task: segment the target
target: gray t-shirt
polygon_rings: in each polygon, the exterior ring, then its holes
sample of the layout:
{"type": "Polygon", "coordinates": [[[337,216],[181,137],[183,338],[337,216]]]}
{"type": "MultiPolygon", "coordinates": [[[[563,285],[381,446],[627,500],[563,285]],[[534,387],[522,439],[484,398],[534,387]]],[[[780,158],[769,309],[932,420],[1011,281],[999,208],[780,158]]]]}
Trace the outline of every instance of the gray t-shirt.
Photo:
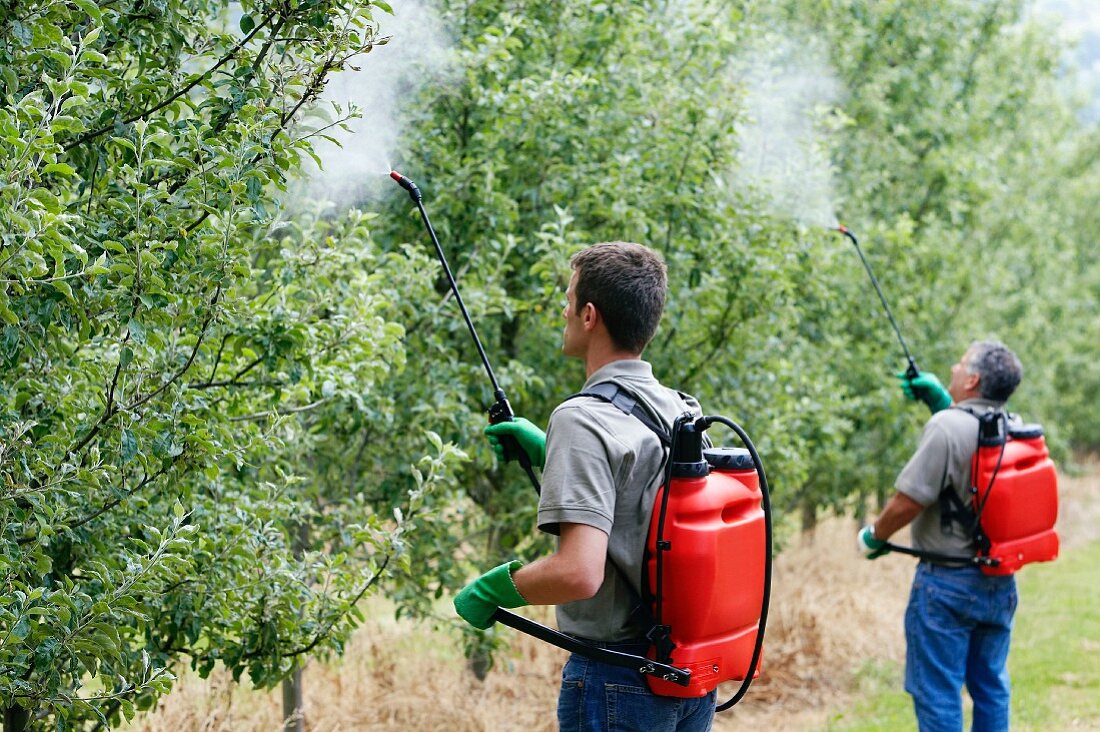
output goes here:
{"type": "MultiPolygon", "coordinates": [[[[644,630],[629,622],[635,596],[640,598],[643,556],[655,496],[661,482],[665,451],[656,435],[637,418],[597,398],[580,397],[565,401],[552,412],[547,432],[546,455],[538,513],[538,528],[556,535],[560,523],[583,524],[597,528],[609,534],[608,553],[618,568],[606,561],[603,584],[592,598],[557,606],[558,627],[564,632],[589,639],[612,642],[639,638],[644,630]]],[[[689,410],[695,417],[701,414],[698,403],[662,386],[653,376],[650,364],[641,360],[619,360],[603,366],[587,380],[582,391],[603,381],[614,381],[651,408],[669,430],[676,417],[689,410]]]]}
{"type": "MultiPolygon", "coordinates": [[[[971,463],[978,444],[979,419],[961,407],[943,410],[933,415],[925,426],[917,449],[894,482],[896,489],[925,507],[911,525],[912,544],[916,549],[952,556],[973,557],[977,550],[971,530],[952,520],[946,531],[941,526],[941,508],[938,497],[943,488],[953,490],[966,507],[971,507],[971,463]]],[[[958,406],[981,412],[1002,408],[1004,403],[979,398],[962,401],[958,406]]]]}

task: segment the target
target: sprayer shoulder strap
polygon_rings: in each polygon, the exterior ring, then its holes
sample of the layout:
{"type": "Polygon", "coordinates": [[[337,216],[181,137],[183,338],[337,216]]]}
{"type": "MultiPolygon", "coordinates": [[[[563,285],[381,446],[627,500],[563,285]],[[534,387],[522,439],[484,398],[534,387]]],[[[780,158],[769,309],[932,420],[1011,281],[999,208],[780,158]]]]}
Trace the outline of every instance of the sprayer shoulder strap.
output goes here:
{"type": "Polygon", "coordinates": [[[975,506],[967,506],[958,496],[956,492],[945,487],[941,492],[941,510],[950,510],[953,519],[957,518],[963,526],[975,531],[980,531],[981,515],[1000,465],[1000,459],[987,486],[978,485],[978,456],[983,447],[999,447],[1002,454],[1009,438],[1008,422],[1016,417],[1002,408],[988,410],[979,410],[969,407],[954,405],[950,408],[966,412],[978,420],[978,432],[972,464],[969,489],[975,506]]]}
{"type": "Polygon", "coordinates": [[[593,385],[584,391],[567,397],[566,401],[580,397],[592,397],[611,404],[625,414],[633,416],[657,436],[664,448],[668,449],[671,445],[671,436],[669,432],[660,421],[637,396],[613,381],[605,381],[593,385]]]}
{"type": "MultiPolygon", "coordinates": [[[[978,518],[971,506],[960,497],[956,486],[948,481],[948,464],[945,462],[938,500],[940,512],[940,529],[946,534],[950,532],[953,524],[957,524],[969,533],[976,532],[978,524],[978,518]]],[[[972,408],[956,405],[951,405],[950,409],[966,412],[980,421],[981,417],[978,411],[972,408]]],[[[973,491],[973,485],[968,487],[973,491]]],[[[970,482],[973,484],[973,475],[970,482]]]]}

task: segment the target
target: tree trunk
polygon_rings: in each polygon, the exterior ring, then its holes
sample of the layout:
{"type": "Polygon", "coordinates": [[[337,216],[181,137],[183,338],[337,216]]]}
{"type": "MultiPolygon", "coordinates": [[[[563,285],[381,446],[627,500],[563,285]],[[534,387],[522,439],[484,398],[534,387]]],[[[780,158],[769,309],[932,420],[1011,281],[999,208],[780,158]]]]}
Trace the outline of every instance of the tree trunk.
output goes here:
{"type": "MultiPolygon", "coordinates": [[[[301,664],[297,663],[291,677],[282,681],[282,704],[284,724],[282,732],[304,732],[304,716],[302,671],[301,664]]],[[[309,523],[302,522],[293,527],[295,538],[294,555],[300,557],[309,543],[310,537],[309,523]]]]}
{"type": "Polygon", "coordinates": [[[467,669],[480,681],[484,681],[488,675],[492,665],[492,661],[489,650],[481,649],[474,649],[469,655],[467,659],[467,669]]]}
{"type": "Polygon", "coordinates": [[[811,497],[805,497],[801,502],[800,510],[802,532],[806,534],[813,531],[816,527],[817,523],[817,503],[811,497]]]}
{"type": "Polygon", "coordinates": [[[28,726],[30,715],[27,710],[17,706],[14,706],[4,709],[3,716],[3,732],[24,732],[28,726]]]}
{"type": "Polygon", "coordinates": [[[291,677],[282,682],[282,704],[284,724],[283,732],[304,732],[302,671],[299,665],[294,671],[291,677]]]}

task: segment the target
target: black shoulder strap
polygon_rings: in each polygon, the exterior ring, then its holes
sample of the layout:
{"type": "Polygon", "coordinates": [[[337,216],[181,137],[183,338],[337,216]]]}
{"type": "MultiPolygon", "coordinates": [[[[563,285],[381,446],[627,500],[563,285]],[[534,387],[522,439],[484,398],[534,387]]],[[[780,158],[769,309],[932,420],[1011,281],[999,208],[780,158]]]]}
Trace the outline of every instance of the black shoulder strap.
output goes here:
{"type": "MultiPolygon", "coordinates": [[[[983,545],[983,533],[980,526],[980,511],[976,512],[959,497],[954,487],[947,485],[947,466],[945,465],[938,499],[941,515],[941,529],[945,534],[949,531],[952,523],[958,523],[967,531],[973,534],[980,549],[983,545]]],[[[980,565],[990,564],[991,560],[980,555],[973,557],[958,557],[901,546],[887,542],[887,546],[893,551],[933,561],[969,563],[980,565]]],[[[979,423],[978,442],[975,449],[980,448],[983,432],[983,413],[970,407],[953,405],[949,408],[963,411],[975,417],[979,423]]],[[[972,475],[969,490],[972,494],[977,492],[972,475]]]]}
{"type": "Polygon", "coordinates": [[[980,411],[969,407],[954,405],[951,408],[966,412],[978,419],[978,433],[975,450],[975,455],[984,447],[1000,446],[1001,453],[988,485],[984,489],[984,495],[979,495],[983,487],[976,485],[977,475],[971,474],[971,485],[967,488],[978,507],[967,505],[953,488],[946,485],[946,468],[939,496],[941,515],[941,528],[945,533],[949,531],[951,523],[956,522],[973,536],[980,552],[988,552],[989,543],[981,524],[981,516],[1003,457],[1005,445],[1008,439],[1008,422],[1011,416],[1002,408],[980,411]]]}
{"type": "MultiPolygon", "coordinates": [[[[661,442],[662,446],[667,449],[671,446],[671,434],[637,397],[617,383],[612,381],[598,383],[579,393],[569,396],[566,400],[582,397],[590,397],[599,399],[613,405],[625,414],[632,415],[655,434],[661,442]]],[[[686,396],[678,392],[681,397],[686,396]]]]}
{"type": "MultiPolygon", "coordinates": [[[[972,532],[976,529],[977,517],[973,510],[960,498],[955,488],[946,485],[946,475],[938,497],[940,512],[940,521],[941,529],[944,533],[948,533],[952,523],[957,523],[967,531],[972,532]]],[[[973,493],[974,489],[972,485],[969,490],[973,493]]]]}

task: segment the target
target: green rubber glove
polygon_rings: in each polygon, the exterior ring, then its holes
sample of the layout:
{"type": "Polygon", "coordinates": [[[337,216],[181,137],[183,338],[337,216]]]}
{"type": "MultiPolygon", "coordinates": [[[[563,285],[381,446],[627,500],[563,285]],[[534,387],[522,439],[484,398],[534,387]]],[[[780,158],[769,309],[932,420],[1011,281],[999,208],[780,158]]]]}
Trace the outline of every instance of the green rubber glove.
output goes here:
{"type": "Polygon", "coordinates": [[[545,432],[531,422],[524,418],[517,418],[512,421],[503,422],[486,426],[484,430],[499,460],[505,461],[504,449],[499,438],[503,436],[510,436],[514,438],[521,448],[528,456],[532,464],[540,469],[545,466],[546,438],[545,432]]]}
{"type": "Polygon", "coordinates": [[[890,552],[886,541],[878,539],[873,536],[873,526],[866,526],[862,528],[857,536],[857,546],[861,554],[869,560],[873,560],[890,552]]]}
{"type": "Polygon", "coordinates": [[[900,381],[900,386],[906,397],[912,400],[921,400],[928,406],[932,414],[936,413],[951,406],[952,402],[951,396],[934,374],[927,372],[918,372],[917,376],[910,379],[905,372],[897,374],[900,381]]]}
{"type": "Polygon", "coordinates": [[[460,591],[454,599],[454,606],[458,615],[475,628],[485,630],[493,624],[492,616],[498,608],[513,608],[526,606],[528,603],[515,586],[511,573],[524,565],[518,560],[512,560],[483,574],[460,591]]]}

